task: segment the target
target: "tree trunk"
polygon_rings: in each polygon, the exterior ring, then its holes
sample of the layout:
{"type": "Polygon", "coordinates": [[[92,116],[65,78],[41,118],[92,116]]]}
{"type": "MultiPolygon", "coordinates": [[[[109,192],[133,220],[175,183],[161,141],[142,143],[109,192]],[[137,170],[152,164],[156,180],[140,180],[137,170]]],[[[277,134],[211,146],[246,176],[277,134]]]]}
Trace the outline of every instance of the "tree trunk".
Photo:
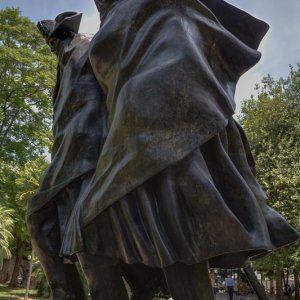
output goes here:
{"type": "MultiPolygon", "coordinates": [[[[25,250],[25,245],[26,245],[25,241],[21,241],[19,240],[17,244],[18,246],[18,250],[15,264],[14,269],[11,280],[9,286],[12,287],[17,287],[17,278],[19,274],[22,261],[24,252],[25,250]]],[[[27,274],[22,274],[25,275],[27,274]]]]}
{"type": "Polygon", "coordinates": [[[274,278],[272,278],[274,277],[270,278],[270,294],[273,295],[275,294],[274,282],[274,278]]]}
{"type": "Polygon", "coordinates": [[[29,291],[30,287],[31,278],[32,274],[33,263],[34,255],[34,250],[32,250],[31,258],[30,263],[28,276],[27,281],[25,295],[24,300],[28,300],[29,291]]]}
{"type": "Polygon", "coordinates": [[[12,259],[8,259],[4,260],[4,262],[2,270],[0,270],[0,284],[5,284],[11,280],[11,278],[13,270],[15,263],[15,257],[10,258],[12,259]]]}
{"type": "Polygon", "coordinates": [[[300,300],[300,286],[299,275],[299,271],[296,267],[295,269],[293,269],[294,278],[295,290],[295,300],[300,300]]]}
{"type": "Polygon", "coordinates": [[[287,268],[286,271],[286,277],[284,271],[282,272],[283,276],[284,288],[288,285],[289,272],[289,268],[287,268]]]}
{"type": "Polygon", "coordinates": [[[280,267],[277,267],[276,272],[276,298],[274,299],[279,300],[283,300],[283,292],[282,275],[282,271],[280,267]]]}

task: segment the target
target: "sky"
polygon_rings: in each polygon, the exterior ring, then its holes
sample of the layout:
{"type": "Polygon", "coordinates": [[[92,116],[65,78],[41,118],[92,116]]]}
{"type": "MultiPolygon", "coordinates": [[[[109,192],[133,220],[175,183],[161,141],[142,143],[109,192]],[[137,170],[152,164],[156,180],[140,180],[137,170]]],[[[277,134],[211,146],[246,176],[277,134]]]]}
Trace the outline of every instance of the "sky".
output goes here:
{"type": "MultiPolygon", "coordinates": [[[[249,98],[251,94],[256,95],[254,88],[256,84],[260,82],[263,77],[269,74],[275,78],[286,77],[289,73],[289,65],[295,65],[300,62],[300,0],[226,0],[230,3],[266,22],[270,25],[270,29],[260,45],[259,50],[262,54],[262,58],[258,64],[240,78],[236,91],[237,113],[240,111],[241,100],[249,98]]],[[[66,11],[79,11],[83,13],[80,32],[87,34],[94,34],[99,29],[99,16],[93,0],[12,0],[0,0],[0,9],[7,7],[18,7],[22,11],[22,15],[29,17],[32,21],[36,22],[43,19],[53,19],[60,13],[66,11]]]]}

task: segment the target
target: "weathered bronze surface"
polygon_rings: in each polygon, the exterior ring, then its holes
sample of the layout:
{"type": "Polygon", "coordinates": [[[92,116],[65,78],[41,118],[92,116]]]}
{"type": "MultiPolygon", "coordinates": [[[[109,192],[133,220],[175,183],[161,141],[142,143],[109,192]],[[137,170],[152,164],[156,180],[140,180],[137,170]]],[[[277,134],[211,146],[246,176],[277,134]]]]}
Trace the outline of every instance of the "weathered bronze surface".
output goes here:
{"type": "MultiPolygon", "coordinates": [[[[234,96],[236,84],[240,76],[259,61],[260,57],[257,47],[268,29],[268,25],[221,0],[137,0],[101,1],[95,0],[101,19],[101,27],[90,44],[77,34],[66,39],[60,30],[66,24],[72,33],[79,28],[59,20],[52,26],[50,21],[44,22],[47,42],[55,50],[57,45],[62,49],[57,53],[59,61],[58,81],[60,85],[55,94],[55,139],[53,160],[42,182],[39,194],[33,200],[29,208],[29,219],[45,220],[45,208],[55,205],[62,245],[56,245],[63,257],[72,257],[76,254],[89,280],[93,299],[128,299],[121,282],[120,261],[123,274],[135,292],[131,299],[152,299],[155,289],[169,290],[174,299],[181,300],[213,299],[206,266],[228,268],[245,267],[249,261],[297,240],[299,235],[281,216],[267,205],[265,195],[255,178],[255,168],[247,138],[242,128],[233,118],[235,107],[234,96]],[[67,190],[76,191],[75,196],[64,197],[67,190]],[[58,44],[51,40],[51,31],[58,37],[58,44]],[[105,288],[106,284],[113,286],[111,294],[105,288]],[[97,269],[104,271],[103,276],[97,276],[97,269]],[[88,63],[87,50],[91,59],[88,63]]],[[[37,244],[42,231],[35,228],[40,222],[32,222],[33,241],[37,244]]],[[[49,216],[50,224],[56,223],[49,216]]]]}
{"type": "Polygon", "coordinates": [[[67,12],[59,15],[55,20],[47,20],[39,22],[38,26],[52,50],[58,57],[57,80],[53,97],[53,127],[54,141],[52,149],[52,160],[42,180],[38,193],[31,201],[28,207],[28,224],[34,248],[42,264],[52,291],[52,299],[81,299],[85,298],[79,275],[74,264],[65,262],[59,255],[61,244],[68,219],[79,195],[94,172],[98,158],[107,135],[107,113],[104,95],[93,74],[88,56],[89,40],[77,34],[82,14],[67,12]]]}
{"type": "MultiPolygon", "coordinates": [[[[52,293],[51,299],[74,299],[83,300],[85,297],[82,284],[74,262],[79,260],[87,278],[93,299],[128,299],[122,279],[121,269],[117,258],[110,258],[115,250],[109,241],[112,234],[110,225],[105,218],[101,218],[100,222],[95,222],[85,236],[92,235],[89,244],[94,244],[98,242],[97,249],[102,248],[102,254],[96,256],[91,253],[80,253],[76,255],[61,257],[60,250],[67,222],[74,206],[80,195],[85,190],[95,171],[96,164],[107,135],[107,112],[104,93],[96,80],[92,71],[88,56],[89,40],[77,33],[82,15],[74,12],[66,12],[57,16],[55,20],[45,20],[38,23],[38,27],[45,38],[48,45],[58,58],[57,75],[57,80],[53,96],[53,124],[54,142],[52,150],[52,160],[42,179],[38,194],[30,201],[28,209],[28,227],[30,231],[33,246],[45,271],[52,293]],[[100,283],[98,273],[102,274],[100,283]],[[108,284],[112,289],[107,289],[108,284]],[[104,240],[108,241],[103,245],[104,240]]],[[[122,264],[123,275],[129,283],[133,294],[131,299],[151,299],[155,290],[167,290],[166,285],[159,270],[141,265],[129,266],[122,264]]]]}
{"type": "Polygon", "coordinates": [[[73,212],[64,248],[66,255],[82,249],[80,233],[74,230],[73,222],[86,226],[104,211],[109,210],[111,219],[123,260],[129,263],[142,263],[159,267],[181,261],[189,264],[208,259],[213,266],[241,266],[249,258],[266,252],[295,240],[298,235],[279,215],[266,205],[266,198],[254,176],[254,166],[247,139],[242,129],[232,118],[235,106],[233,97],[237,80],[245,71],[259,61],[260,53],[255,49],[269,26],[222,1],[207,3],[211,10],[201,1],[156,1],[150,0],[130,1],[100,1],[101,27],[91,42],[90,53],[91,62],[96,78],[106,93],[109,118],[109,132],[98,162],[96,173],[89,188],[81,199],[73,212]]]}

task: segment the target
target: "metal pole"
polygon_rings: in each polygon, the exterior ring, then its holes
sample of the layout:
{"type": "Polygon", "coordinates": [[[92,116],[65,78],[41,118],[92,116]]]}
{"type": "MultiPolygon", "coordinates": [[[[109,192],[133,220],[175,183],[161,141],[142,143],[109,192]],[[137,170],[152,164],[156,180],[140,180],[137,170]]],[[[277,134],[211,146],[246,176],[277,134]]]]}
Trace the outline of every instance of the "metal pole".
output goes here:
{"type": "Polygon", "coordinates": [[[256,294],[259,299],[260,300],[269,300],[269,299],[265,291],[260,283],[257,278],[251,266],[248,266],[244,268],[243,269],[248,279],[256,294]]]}
{"type": "Polygon", "coordinates": [[[32,253],[30,263],[29,271],[27,281],[26,287],[24,300],[27,300],[29,295],[30,284],[32,275],[33,262],[34,258],[34,250],[32,250],[32,253]]]}

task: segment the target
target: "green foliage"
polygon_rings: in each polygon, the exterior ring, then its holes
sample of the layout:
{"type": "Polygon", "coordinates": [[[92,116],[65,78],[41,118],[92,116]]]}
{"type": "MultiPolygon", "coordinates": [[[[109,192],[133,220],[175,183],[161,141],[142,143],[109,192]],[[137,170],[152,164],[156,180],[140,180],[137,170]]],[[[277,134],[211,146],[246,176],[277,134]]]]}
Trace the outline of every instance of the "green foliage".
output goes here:
{"type": "Polygon", "coordinates": [[[39,261],[35,256],[33,264],[33,275],[36,279],[37,283],[37,296],[45,298],[48,298],[50,294],[50,290],[46,277],[39,261]]]}
{"type": "MultiPolygon", "coordinates": [[[[240,120],[245,129],[249,139],[256,162],[257,174],[258,179],[266,193],[268,197],[268,204],[278,211],[287,219],[290,224],[299,229],[300,203],[300,88],[300,66],[298,65],[296,71],[291,67],[290,74],[287,79],[274,80],[270,75],[262,80],[262,86],[257,86],[257,90],[258,94],[256,98],[252,97],[244,102],[242,106],[242,113],[240,120]]],[[[281,268],[286,267],[300,266],[299,244],[287,247],[274,252],[270,256],[259,262],[261,268],[267,269],[271,272],[276,266],[281,268]]]]}
{"type": "Polygon", "coordinates": [[[22,16],[19,10],[14,8],[8,8],[0,11],[0,78],[1,82],[0,89],[0,206],[9,211],[14,222],[11,226],[7,225],[6,229],[14,237],[10,243],[9,248],[13,254],[17,253],[18,247],[26,242],[29,249],[30,245],[25,223],[25,217],[27,202],[37,190],[39,179],[45,168],[46,164],[44,157],[51,143],[52,104],[51,95],[55,81],[56,67],[56,58],[51,53],[35,24],[27,18],[22,16]]]}
{"type": "MultiPolygon", "coordinates": [[[[15,178],[15,195],[13,201],[11,198],[7,206],[12,208],[14,211],[14,235],[16,239],[20,241],[29,240],[26,223],[25,224],[26,216],[27,202],[35,195],[39,186],[40,179],[46,168],[48,164],[43,158],[38,158],[28,162],[23,166],[15,170],[14,174],[15,178]]],[[[13,245],[16,247],[18,245],[13,245]]]]}
{"type": "Polygon", "coordinates": [[[48,165],[48,163],[41,157],[34,160],[28,161],[25,165],[21,167],[17,173],[18,175],[15,181],[15,183],[18,189],[17,200],[23,207],[27,205],[28,201],[35,195],[39,186],[41,177],[45,170],[48,165]]]}
{"type": "Polygon", "coordinates": [[[24,164],[28,159],[32,159],[42,155],[50,144],[51,106],[51,99],[50,95],[54,84],[55,66],[55,58],[50,52],[45,42],[39,33],[34,23],[28,19],[21,16],[18,9],[8,8],[4,10],[0,10],[0,79],[1,83],[0,88],[0,158],[5,161],[11,161],[20,164],[24,164]]]}
{"type": "Polygon", "coordinates": [[[9,247],[9,245],[10,241],[13,237],[11,232],[13,227],[13,221],[12,217],[13,211],[14,210],[8,209],[0,205],[0,270],[2,269],[3,265],[3,259],[8,259],[11,257],[11,253],[9,247]]]}
{"type": "MultiPolygon", "coordinates": [[[[11,300],[15,300],[20,299],[18,300],[24,299],[25,289],[23,288],[12,288],[4,286],[0,286],[0,299],[11,300]]],[[[36,292],[35,290],[31,290],[30,289],[29,294],[30,299],[39,299],[37,298],[36,297],[36,292]]]]}
{"type": "Polygon", "coordinates": [[[15,195],[17,191],[15,184],[16,175],[15,172],[15,168],[16,168],[14,164],[8,163],[0,159],[0,198],[1,204],[5,205],[5,204],[10,201],[8,200],[14,198],[15,195]]]}

